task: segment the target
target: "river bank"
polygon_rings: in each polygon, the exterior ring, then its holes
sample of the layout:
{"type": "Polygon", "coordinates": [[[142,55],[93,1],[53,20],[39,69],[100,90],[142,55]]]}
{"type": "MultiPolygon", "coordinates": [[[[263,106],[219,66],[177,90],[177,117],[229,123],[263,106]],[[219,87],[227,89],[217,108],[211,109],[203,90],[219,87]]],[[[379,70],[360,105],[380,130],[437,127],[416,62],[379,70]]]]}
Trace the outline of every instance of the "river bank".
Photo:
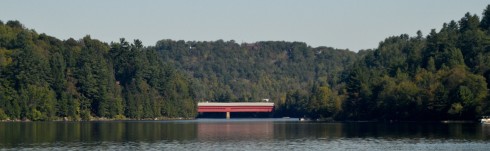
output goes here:
{"type": "MultiPolygon", "coordinates": [[[[180,120],[192,120],[196,118],[173,117],[166,117],[146,118],[116,118],[96,117],[91,117],[89,120],[75,119],[70,118],[66,117],[59,117],[49,120],[39,120],[42,121],[52,121],[57,122],[64,121],[68,122],[69,121],[161,121],[180,120]]],[[[4,120],[0,120],[0,122],[34,122],[33,120],[27,119],[8,119],[4,120]]]]}
{"type": "MultiPolygon", "coordinates": [[[[429,121],[423,120],[419,121],[415,120],[406,121],[394,120],[335,120],[332,118],[321,118],[317,119],[303,118],[295,118],[299,120],[297,121],[306,122],[332,123],[478,123],[481,121],[475,120],[449,120],[429,121]]],[[[135,118],[117,117],[113,118],[101,117],[91,117],[87,120],[84,120],[80,118],[76,119],[71,118],[67,117],[57,117],[47,120],[37,120],[40,121],[52,121],[57,122],[82,121],[160,121],[183,120],[194,120],[199,118],[172,117],[167,117],[145,118],[135,118]]],[[[27,119],[7,119],[3,120],[0,120],[0,122],[33,122],[33,120],[27,119]]],[[[240,117],[235,119],[241,119],[240,117]]]]}

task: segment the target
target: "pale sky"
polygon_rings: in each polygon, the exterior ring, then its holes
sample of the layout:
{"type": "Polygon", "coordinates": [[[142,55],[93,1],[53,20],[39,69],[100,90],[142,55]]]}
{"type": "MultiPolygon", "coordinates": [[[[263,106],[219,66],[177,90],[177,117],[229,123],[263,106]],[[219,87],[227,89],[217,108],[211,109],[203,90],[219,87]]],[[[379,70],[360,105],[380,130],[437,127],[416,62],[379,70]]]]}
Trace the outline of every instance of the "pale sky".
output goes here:
{"type": "Polygon", "coordinates": [[[159,40],[166,39],[196,41],[234,40],[239,43],[245,42],[268,41],[298,41],[305,42],[312,47],[325,46],[356,51],[360,49],[376,48],[381,41],[388,37],[406,33],[414,37],[417,30],[421,30],[425,36],[432,29],[440,29],[443,23],[453,20],[459,21],[467,12],[481,16],[483,11],[490,2],[486,0],[352,0],[176,0],[172,1],[158,0],[81,0],[77,1],[63,0],[1,0],[0,5],[0,19],[4,22],[11,20],[18,20],[28,28],[33,29],[39,33],[44,33],[64,40],[70,38],[79,39],[87,35],[105,42],[117,41],[123,37],[129,40],[140,39],[145,46],[154,45],[159,40]]]}

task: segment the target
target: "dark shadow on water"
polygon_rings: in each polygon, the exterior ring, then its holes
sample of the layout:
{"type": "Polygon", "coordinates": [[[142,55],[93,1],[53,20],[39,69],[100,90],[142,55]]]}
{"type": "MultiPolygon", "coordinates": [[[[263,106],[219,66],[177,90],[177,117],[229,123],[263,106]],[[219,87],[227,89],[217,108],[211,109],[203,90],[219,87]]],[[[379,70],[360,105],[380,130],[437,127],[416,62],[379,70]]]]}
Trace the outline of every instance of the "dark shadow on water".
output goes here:
{"type": "Polygon", "coordinates": [[[490,125],[484,125],[477,123],[454,123],[450,124],[440,123],[374,123],[369,122],[359,123],[335,123],[301,122],[296,119],[273,119],[255,118],[251,119],[237,118],[227,119],[207,119],[164,121],[117,121],[95,122],[0,122],[0,148],[12,148],[24,146],[46,144],[54,145],[73,144],[83,144],[92,145],[103,142],[145,142],[149,143],[156,142],[228,142],[251,141],[292,140],[310,139],[317,140],[328,140],[366,138],[392,140],[406,139],[413,140],[452,140],[475,141],[490,141],[490,125]]]}

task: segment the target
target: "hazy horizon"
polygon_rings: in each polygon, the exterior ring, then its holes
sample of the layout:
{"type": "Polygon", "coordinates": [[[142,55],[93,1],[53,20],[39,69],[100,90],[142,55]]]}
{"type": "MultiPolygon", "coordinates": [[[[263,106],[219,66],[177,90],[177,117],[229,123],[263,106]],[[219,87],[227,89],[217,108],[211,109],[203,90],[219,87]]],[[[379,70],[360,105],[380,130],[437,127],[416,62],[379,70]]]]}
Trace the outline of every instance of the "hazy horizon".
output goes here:
{"type": "Polygon", "coordinates": [[[9,20],[17,20],[24,24],[27,28],[63,39],[73,38],[78,39],[87,35],[106,42],[117,41],[121,38],[142,40],[144,45],[154,45],[158,40],[167,39],[191,41],[197,41],[234,40],[238,43],[246,42],[251,43],[258,41],[297,41],[304,42],[313,47],[324,46],[355,51],[362,49],[376,48],[379,42],[390,36],[406,34],[414,36],[417,30],[421,30],[425,36],[432,29],[440,29],[443,23],[461,19],[466,12],[480,16],[488,3],[482,0],[470,1],[446,1],[442,0],[428,1],[417,0],[413,1],[390,1],[386,0],[364,1],[296,1],[291,0],[279,1],[226,1],[222,0],[200,1],[117,1],[113,0],[103,1],[57,1],[53,0],[43,1],[4,1],[0,8],[0,20],[5,22],[9,20]]]}

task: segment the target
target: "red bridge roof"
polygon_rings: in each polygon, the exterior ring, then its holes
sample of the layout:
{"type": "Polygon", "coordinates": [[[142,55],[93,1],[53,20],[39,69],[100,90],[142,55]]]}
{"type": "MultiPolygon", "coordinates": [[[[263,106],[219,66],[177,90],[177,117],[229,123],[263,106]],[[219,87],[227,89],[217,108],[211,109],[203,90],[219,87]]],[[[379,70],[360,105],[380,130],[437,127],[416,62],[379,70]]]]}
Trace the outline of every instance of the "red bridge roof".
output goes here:
{"type": "Polygon", "coordinates": [[[272,111],[274,107],[274,103],[262,102],[232,102],[226,103],[208,102],[204,102],[202,103],[198,103],[198,112],[272,112],[272,111]]]}

